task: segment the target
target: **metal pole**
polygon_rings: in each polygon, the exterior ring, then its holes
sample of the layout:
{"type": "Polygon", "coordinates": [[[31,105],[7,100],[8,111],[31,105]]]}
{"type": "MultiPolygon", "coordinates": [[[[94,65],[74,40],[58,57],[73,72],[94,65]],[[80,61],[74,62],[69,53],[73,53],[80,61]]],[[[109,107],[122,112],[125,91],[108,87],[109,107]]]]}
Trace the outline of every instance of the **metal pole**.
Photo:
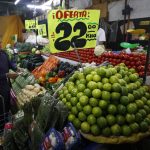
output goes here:
{"type": "Polygon", "coordinates": [[[150,60],[150,40],[149,38],[148,47],[146,59],[145,69],[144,72],[143,82],[145,85],[147,73],[150,60]]]}
{"type": "Polygon", "coordinates": [[[125,42],[126,36],[125,37],[126,30],[126,12],[127,0],[125,0],[125,8],[124,21],[124,33],[123,31],[124,40],[125,42]]]}

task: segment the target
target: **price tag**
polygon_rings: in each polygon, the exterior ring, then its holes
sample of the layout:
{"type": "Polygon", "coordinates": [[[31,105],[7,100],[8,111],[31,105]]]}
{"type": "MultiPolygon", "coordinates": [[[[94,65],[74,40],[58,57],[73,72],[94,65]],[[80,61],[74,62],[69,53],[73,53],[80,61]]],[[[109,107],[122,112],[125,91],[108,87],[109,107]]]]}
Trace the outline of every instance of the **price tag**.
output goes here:
{"type": "Polygon", "coordinates": [[[34,21],[36,20],[25,20],[25,29],[37,29],[38,25],[38,20],[34,21]]]}
{"type": "Polygon", "coordinates": [[[45,36],[47,36],[46,24],[42,24],[38,25],[38,35],[45,36]]]}
{"type": "Polygon", "coordinates": [[[74,47],[73,42],[75,45],[75,47],[79,49],[80,48],[84,49],[85,48],[94,48],[96,45],[96,36],[98,29],[99,24],[100,12],[99,10],[52,10],[54,11],[50,11],[48,15],[48,29],[50,44],[50,48],[52,53],[54,53],[66,51],[73,50],[74,47]]]}

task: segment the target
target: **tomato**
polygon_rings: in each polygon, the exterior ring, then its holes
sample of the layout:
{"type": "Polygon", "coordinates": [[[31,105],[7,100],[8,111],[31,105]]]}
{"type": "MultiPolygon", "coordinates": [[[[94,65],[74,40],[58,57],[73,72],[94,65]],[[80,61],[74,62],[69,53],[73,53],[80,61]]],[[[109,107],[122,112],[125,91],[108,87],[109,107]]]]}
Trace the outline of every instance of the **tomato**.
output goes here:
{"type": "Polygon", "coordinates": [[[144,72],[139,72],[139,76],[142,77],[144,76],[144,72]]]}
{"type": "Polygon", "coordinates": [[[130,61],[126,61],[125,64],[128,66],[130,63],[130,61]]]}
{"type": "Polygon", "coordinates": [[[137,67],[138,71],[144,71],[144,69],[145,67],[141,65],[140,67],[139,65],[138,69],[137,67]]]}
{"type": "Polygon", "coordinates": [[[142,65],[141,64],[141,61],[137,61],[136,64],[138,66],[142,65]]]}

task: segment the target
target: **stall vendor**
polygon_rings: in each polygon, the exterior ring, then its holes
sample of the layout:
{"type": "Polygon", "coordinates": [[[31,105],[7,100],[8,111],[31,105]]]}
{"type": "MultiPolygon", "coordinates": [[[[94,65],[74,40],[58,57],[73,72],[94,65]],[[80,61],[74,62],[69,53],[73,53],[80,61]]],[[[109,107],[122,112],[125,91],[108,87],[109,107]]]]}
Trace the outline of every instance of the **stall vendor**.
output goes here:
{"type": "Polygon", "coordinates": [[[17,70],[16,66],[13,66],[9,60],[9,58],[7,54],[1,49],[0,50],[0,97],[1,95],[4,99],[4,102],[3,102],[1,97],[0,101],[1,99],[0,104],[0,134],[3,131],[4,125],[8,120],[6,120],[8,116],[6,115],[4,120],[4,113],[7,114],[8,114],[8,113],[10,109],[10,83],[9,79],[14,79],[19,75],[16,73],[9,73],[9,69],[11,69],[15,71],[17,70]]]}

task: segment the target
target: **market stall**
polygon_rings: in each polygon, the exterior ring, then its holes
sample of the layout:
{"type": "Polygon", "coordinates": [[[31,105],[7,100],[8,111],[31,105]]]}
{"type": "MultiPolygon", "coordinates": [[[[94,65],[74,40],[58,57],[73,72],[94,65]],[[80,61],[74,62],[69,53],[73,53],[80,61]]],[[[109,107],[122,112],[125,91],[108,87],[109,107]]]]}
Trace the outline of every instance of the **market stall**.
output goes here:
{"type": "MultiPolygon", "coordinates": [[[[36,17],[37,9],[34,12],[35,18],[25,20],[26,35],[29,36],[22,42],[16,42],[15,45],[7,45],[5,49],[13,63],[20,69],[16,79],[11,80],[11,108],[14,108],[9,115],[2,134],[0,141],[3,146],[4,150],[46,150],[50,149],[54,150],[91,149],[114,149],[118,146],[118,149],[123,149],[130,145],[128,149],[137,149],[141,150],[137,143],[150,136],[150,92],[149,85],[144,83],[145,75],[150,77],[150,66],[147,61],[149,58],[149,49],[147,45],[141,46],[140,43],[130,43],[123,41],[119,44],[122,50],[114,51],[106,46],[105,41],[101,41],[96,47],[97,39],[97,32],[100,27],[99,22],[101,12],[98,10],[88,10],[90,9],[80,10],[76,9],[68,10],[59,8],[48,12],[45,25],[40,24],[36,17]]],[[[130,33],[136,33],[136,30],[131,29],[130,33]]],[[[4,41],[5,45],[9,43],[4,41]]],[[[147,34],[147,41],[149,37],[147,34]]]]}

